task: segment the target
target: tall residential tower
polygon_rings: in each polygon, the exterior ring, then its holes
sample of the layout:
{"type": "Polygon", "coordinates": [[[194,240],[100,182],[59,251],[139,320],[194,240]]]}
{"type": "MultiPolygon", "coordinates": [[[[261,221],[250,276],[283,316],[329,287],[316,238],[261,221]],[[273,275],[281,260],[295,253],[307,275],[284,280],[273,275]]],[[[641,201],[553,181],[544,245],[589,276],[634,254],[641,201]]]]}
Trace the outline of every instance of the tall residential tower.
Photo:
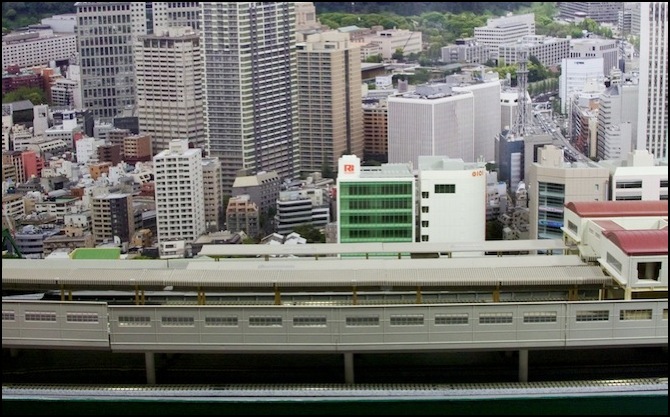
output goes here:
{"type": "Polygon", "coordinates": [[[296,74],[295,8],[293,2],[203,2],[202,9],[203,50],[204,54],[205,128],[208,155],[221,159],[224,194],[230,194],[234,179],[241,168],[248,172],[275,171],[283,178],[296,178],[299,171],[299,137],[296,74]]]}
{"type": "Polygon", "coordinates": [[[301,172],[310,173],[327,169],[334,173],[337,169],[339,157],[345,154],[353,154],[363,157],[363,133],[361,95],[361,73],[360,48],[349,41],[349,34],[332,31],[307,35],[299,34],[300,41],[297,45],[300,126],[301,172]]]}
{"type": "Polygon", "coordinates": [[[203,120],[202,62],[199,35],[189,26],[181,27],[160,28],[155,34],[139,36],[135,46],[137,104],[140,132],[151,135],[154,153],[170,148],[170,141],[176,139],[187,139],[191,147],[205,148],[203,120]]]}

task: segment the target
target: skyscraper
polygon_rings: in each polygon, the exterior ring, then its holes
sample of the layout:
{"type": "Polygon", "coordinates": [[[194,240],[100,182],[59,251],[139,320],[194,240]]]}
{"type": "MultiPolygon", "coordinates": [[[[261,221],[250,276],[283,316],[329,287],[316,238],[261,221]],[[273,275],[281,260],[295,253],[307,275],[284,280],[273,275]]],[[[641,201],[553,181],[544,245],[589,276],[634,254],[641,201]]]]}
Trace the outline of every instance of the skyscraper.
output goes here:
{"type": "Polygon", "coordinates": [[[141,35],[134,46],[135,51],[138,113],[140,132],[151,135],[154,153],[159,152],[168,148],[172,139],[187,139],[191,147],[205,148],[203,121],[202,63],[199,35],[190,27],[161,28],[152,35],[141,35]]]}
{"type": "Polygon", "coordinates": [[[657,158],[667,158],[668,126],[668,2],[647,2],[641,4],[640,57],[640,77],[639,88],[640,92],[638,120],[637,149],[648,149],[657,158]]]}
{"type": "Polygon", "coordinates": [[[81,84],[83,107],[91,110],[96,120],[112,122],[113,118],[125,110],[134,108],[136,102],[134,48],[133,42],[141,35],[156,32],[158,28],[177,26],[190,26],[197,29],[199,2],[75,2],[77,20],[76,30],[81,69],[81,84]]]}
{"type": "Polygon", "coordinates": [[[204,53],[205,129],[208,155],[221,159],[224,194],[230,194],[234,179],[240,169],[244,169],[248,172],[275,171],[283,178],[296,178],[299,171],[299,138],[296,75],[295,11],[293,2],[202,2],[202,13],[203,49],[204,53]]]}
{"type": "Polygon", "coordinates": [[[133,39],[135,35],[146,33],[146,24],[137,24],[145,19],[145,2],[75,2],[77,21],[76,29],[81,68],[81,84],[83,107],[93,110],[94,118],[109,122],[125,108],[135,106],[135,76],[133,52],[133,39]]]}
{"type": "Polygon", "coordinates": [[[300,128],[301,170],[304,174],[319,171],[326,168],[336,172],[339,157],[345,154],[354,154],[363,158],[363,135],[361,93],[361,73],[360,48],[349,41],[349,34],[332,31],[306,35],[298,34],[301,39],[297,48],[300,128]]]}

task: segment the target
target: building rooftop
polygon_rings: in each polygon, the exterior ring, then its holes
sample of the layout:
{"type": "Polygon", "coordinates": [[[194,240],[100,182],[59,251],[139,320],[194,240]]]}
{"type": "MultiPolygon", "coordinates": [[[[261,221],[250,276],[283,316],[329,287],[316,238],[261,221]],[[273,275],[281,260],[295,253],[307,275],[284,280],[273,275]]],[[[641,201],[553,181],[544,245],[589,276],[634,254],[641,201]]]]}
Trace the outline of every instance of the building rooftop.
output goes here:
{"type": "Polygon", "coordinates": [[[121,250],[117,247],[113,248],[78,248],[73,251],[70,255],[71,259],[86,260],[116,260],[120,259],[121,250]]]}
{"type": "Polygon", "coordinates": [[[608,230],[603,232],[603,236],[611,241],[629,256],[656,256],[668,254],[668,228],[661,230],[608,230]]]}
{"type": "Polygon", "coordinates": [[[631,217],[654,216],[668,216],[668,200],[664,201],[610,201],[570,202],[565,204],[566,208],[574,212],[581,217],[631,217]]]}

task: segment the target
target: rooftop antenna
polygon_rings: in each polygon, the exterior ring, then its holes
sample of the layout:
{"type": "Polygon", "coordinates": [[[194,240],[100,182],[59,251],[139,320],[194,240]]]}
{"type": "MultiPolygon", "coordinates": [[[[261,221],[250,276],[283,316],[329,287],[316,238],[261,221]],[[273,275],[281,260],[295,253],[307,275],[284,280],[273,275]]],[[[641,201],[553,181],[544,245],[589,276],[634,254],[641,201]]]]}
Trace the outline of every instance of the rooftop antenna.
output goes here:
{"type": "Polygon", "coordinates": [[[517,73],[517,87],[519,96],[518,99],[518,107],[517,118],[510,132],[522,137],[525,135],[528,122],[527,89],[528,71],[527,67],[528,55],[528,49],[524,46],[519,46],[517,49],[517,62],[518,66],[517,73]]]}

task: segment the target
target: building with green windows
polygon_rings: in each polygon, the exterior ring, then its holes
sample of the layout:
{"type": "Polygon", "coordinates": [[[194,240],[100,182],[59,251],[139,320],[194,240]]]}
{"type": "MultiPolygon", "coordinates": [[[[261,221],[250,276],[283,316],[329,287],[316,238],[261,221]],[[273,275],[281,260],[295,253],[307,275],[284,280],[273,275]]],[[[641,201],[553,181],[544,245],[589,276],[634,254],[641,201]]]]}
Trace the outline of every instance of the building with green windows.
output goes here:
{"type": "Polygon", "coordinates": [[[373,167],[361,167],[359,158],[354,155],[344,155],[339,159],[337,185],[337,205],[338,243],[389,242],[415,242],[415,178],[409,164],[385,164],[373,167]]]}

